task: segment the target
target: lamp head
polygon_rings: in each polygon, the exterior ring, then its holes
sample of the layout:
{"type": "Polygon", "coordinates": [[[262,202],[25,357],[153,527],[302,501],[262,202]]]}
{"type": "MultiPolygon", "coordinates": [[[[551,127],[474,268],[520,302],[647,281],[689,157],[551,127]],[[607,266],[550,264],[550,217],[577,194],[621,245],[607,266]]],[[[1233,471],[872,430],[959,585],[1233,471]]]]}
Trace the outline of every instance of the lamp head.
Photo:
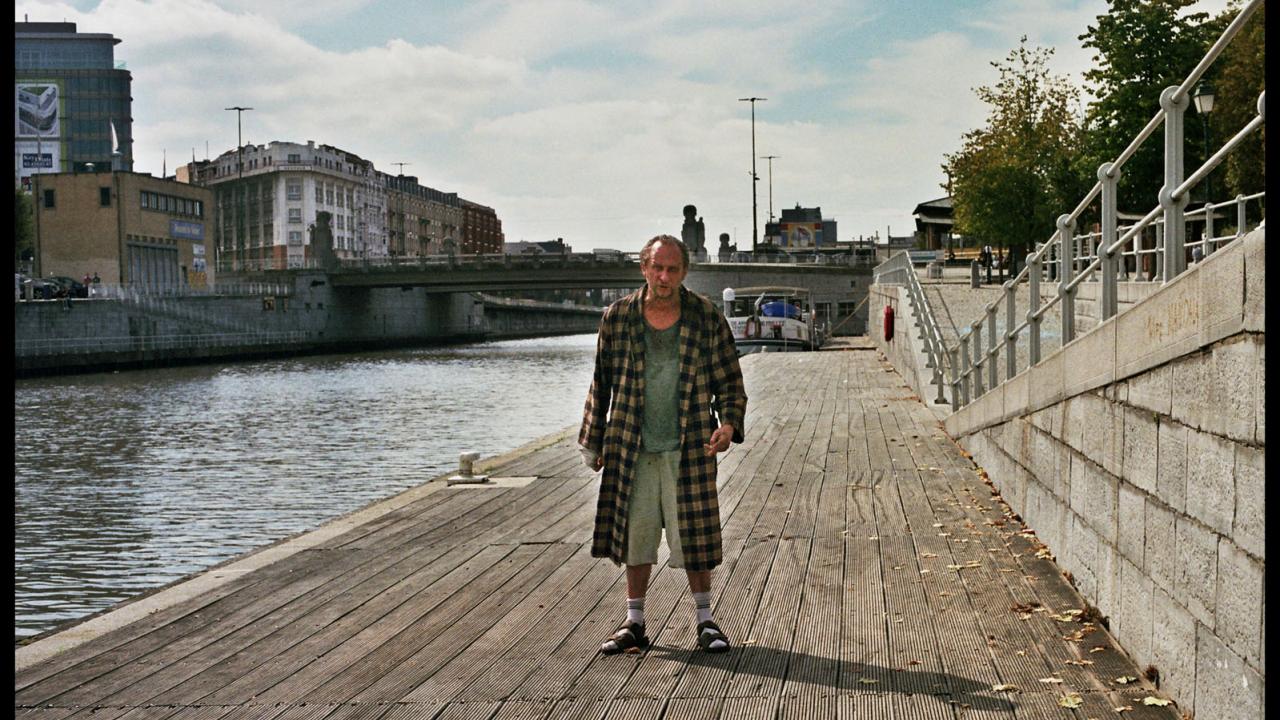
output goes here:
{"type": "Polygon", "coordinates": [[[1193,99],[1197,112],[1201,114],[1207,114],[1213,111],[1215,97],[1212,85],[1207,81],[1203,81],[1197,86],[1193,99]]]}

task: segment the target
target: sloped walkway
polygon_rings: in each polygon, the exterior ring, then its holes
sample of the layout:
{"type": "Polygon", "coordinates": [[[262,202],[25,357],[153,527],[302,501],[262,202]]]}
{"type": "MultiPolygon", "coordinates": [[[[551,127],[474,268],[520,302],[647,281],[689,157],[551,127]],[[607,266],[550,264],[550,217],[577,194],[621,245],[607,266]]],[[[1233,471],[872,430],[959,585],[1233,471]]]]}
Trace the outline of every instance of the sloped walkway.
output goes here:
{"type": "Polygon", "coordinates": [[[736,648],[720,656],[696,652],[691,602],[683,572],[656,566],[646,606],[654,647],[643,653],[601,657],[597,645],[624,617],[623,570],[588,555],[598,479],[581,464],[572,435],[492,469],[503,487],[439,487],[396,509],[194,598],[165,608],[16,673],[15,716],[27,720],[398,720],[520,718],[1177,718],[1175,708],[1143,705],[1143,697],[1159,695],[1089,614],[1058,568],[893,369],[872,349],[837,352],[753,355],[743,361],[750,401],[746,442],[721,457],[725,564],[715,571],[715,614],[736,648]]]}

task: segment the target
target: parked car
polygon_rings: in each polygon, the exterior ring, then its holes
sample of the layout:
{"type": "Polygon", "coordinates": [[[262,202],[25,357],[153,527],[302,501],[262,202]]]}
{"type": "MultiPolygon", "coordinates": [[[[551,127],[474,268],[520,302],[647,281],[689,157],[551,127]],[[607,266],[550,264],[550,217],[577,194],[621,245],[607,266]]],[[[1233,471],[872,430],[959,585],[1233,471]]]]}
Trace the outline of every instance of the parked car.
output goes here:
{"type": "Polygon", "coordinates": [[[30,278],[24,281],[24,296],[25,294],[25,286],[29,285],[31,288],[31,297],[34,299],[54,299],[62,290],[58,284],[38,278],[30,278]]]}
{"type": "Polygon", "coordinates": [[[58,297],[88,298],[88,288],[81,282],[70,277],[60,276],[50,276],[47,280],[56,283],[63,291],[58,297]]]}

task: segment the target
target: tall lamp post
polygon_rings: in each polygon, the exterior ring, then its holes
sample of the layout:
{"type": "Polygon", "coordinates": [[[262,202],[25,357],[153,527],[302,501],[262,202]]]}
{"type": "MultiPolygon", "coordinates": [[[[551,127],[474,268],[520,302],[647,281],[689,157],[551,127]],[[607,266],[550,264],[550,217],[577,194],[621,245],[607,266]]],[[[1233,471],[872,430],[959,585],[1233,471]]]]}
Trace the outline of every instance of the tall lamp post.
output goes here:
{"type": "Polygon", "coordinates": [[[740,98],[739,101],[751,102],[752,140],[752,171],[753,207],[753,241],[752,248],[753,256],[757,248],[758,229],[757,212],[757,203],[756,184],[759,180],[756,170],[755,142],[754,125],[754,104],[758,101],[766,101],[768,98],[754,97],[740,98]]]}
{"type": "MultiPolygon", "coordinates": [[[[1214,89],[1208,81],[1203,81],[1197,86],[1193,99],[1195,108],[1200,116],[1203,130],[1205,151],[1205,160],[1209,159],[1209,131],[1208,116],[1213,110],[1215,98],[1214,89]]],[[[1210,174],[1205,178],[1206,188],[1205,193],[1206,203],[1212,202],[1210,174]]]]}
{"type": "MultiPolygon", "coordinates": [[[[243,179],[243,150],[241,118],[243,111],[254,110],[250,107],[232,106],[224,110],[235,110],[237,114],[237,155],[238,179],[235,190],[236,197],[240,200],[237,214],[236,231],[236,248],[239,259],[243,259],[245,243],[247,242],[246,231],[243,223],[245,216],[243,201],[243,184],[238,181],[243,179]]],[[[219,243],[215,243],[215,248],[219,247],[219,243]]]]}
{"type": "Polygon", "coordinates": [[[768,161],[769,191],[769,221],[771,224],[774,220],[774,215],[772,211],[772,159],[776,159],[781,156],[771,155],[769,156],[762,156],[762,159],[766,159],[768,161]]]}

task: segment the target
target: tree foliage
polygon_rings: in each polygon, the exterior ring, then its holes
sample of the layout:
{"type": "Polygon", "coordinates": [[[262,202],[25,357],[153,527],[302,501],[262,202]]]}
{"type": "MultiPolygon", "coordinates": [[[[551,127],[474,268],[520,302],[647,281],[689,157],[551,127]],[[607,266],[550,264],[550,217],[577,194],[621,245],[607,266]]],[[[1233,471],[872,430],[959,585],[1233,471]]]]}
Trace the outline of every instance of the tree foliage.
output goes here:
{"type": "Polygon", "coordinates": [[[30,195],[15,185],[15,257],[15,268],[21,268],[23,260],[30,258],[34,250],[34,203],[30,195]]]}
{"type": "MultiPolygon", "coordinates": [[[[1094,98],[1087,110],[1083,165],[1090,168],[1091,180],[1096,180],[1096,170],[1102,163],[1114,160],[1160,110],[1159,99],[1164,88],[1180,85],[1217,37],[1206,13],[1180,13],[1197,0],[1108,0],[1109,9],[1079,37],[1085,48],[1095,49],[1094,67],[1084,74],[1087,88],[1094,98]]],[[[1157,129],[1124,165],[1117,195],[1121,211],[1145,213],[1158,203],[1158,194],[1163,182],[1163,133],[1157,129]]],[[[1203,156],[1203,130],[1191,109],[1185,119],[1187,166],[1203,156]]]]}
{"type": "Polygon", "coordinates": [[[1081,129],[1080,120],[1071,110],[1078,101],[1078,90],[1063,77],[1050,74],[1047,64],[1054,51],[1050,48],[1028,48],[1026,36],[1003,61],[992,62],[1000,77],[993,86],[976,88],[975,93],[991,108],[985,126],[965,133],[961,150],[945,156],[944,168],[951,179],[956,232],[983,244],[1027,250],[1051,237],[1056,216],[1071,209],[1088,186],[1081,189],[1073,163],[1081,129]]]}
{"type": "MultiPolygon", "coordinates": [[[[1210,117],[1210,133],[1211,151],[1223,144],[1257,114],[1257,99],[1265,89],[1265,36],[1265,5],[1255,11],[1212,68],[1216,96],[1215,105],[1210,117]]],[[[1215,170],[1213,194],[1216,202],[1239,195],[1248,195],[1265,190],[1265,124],[1262,130],[1249,136],[1225,161],[1225,172],[1215,170]]],[[[1239,6],[1232,6],[1214,24],[1220,26],[1215,38],[1240,11],[1239,6]]]]}

